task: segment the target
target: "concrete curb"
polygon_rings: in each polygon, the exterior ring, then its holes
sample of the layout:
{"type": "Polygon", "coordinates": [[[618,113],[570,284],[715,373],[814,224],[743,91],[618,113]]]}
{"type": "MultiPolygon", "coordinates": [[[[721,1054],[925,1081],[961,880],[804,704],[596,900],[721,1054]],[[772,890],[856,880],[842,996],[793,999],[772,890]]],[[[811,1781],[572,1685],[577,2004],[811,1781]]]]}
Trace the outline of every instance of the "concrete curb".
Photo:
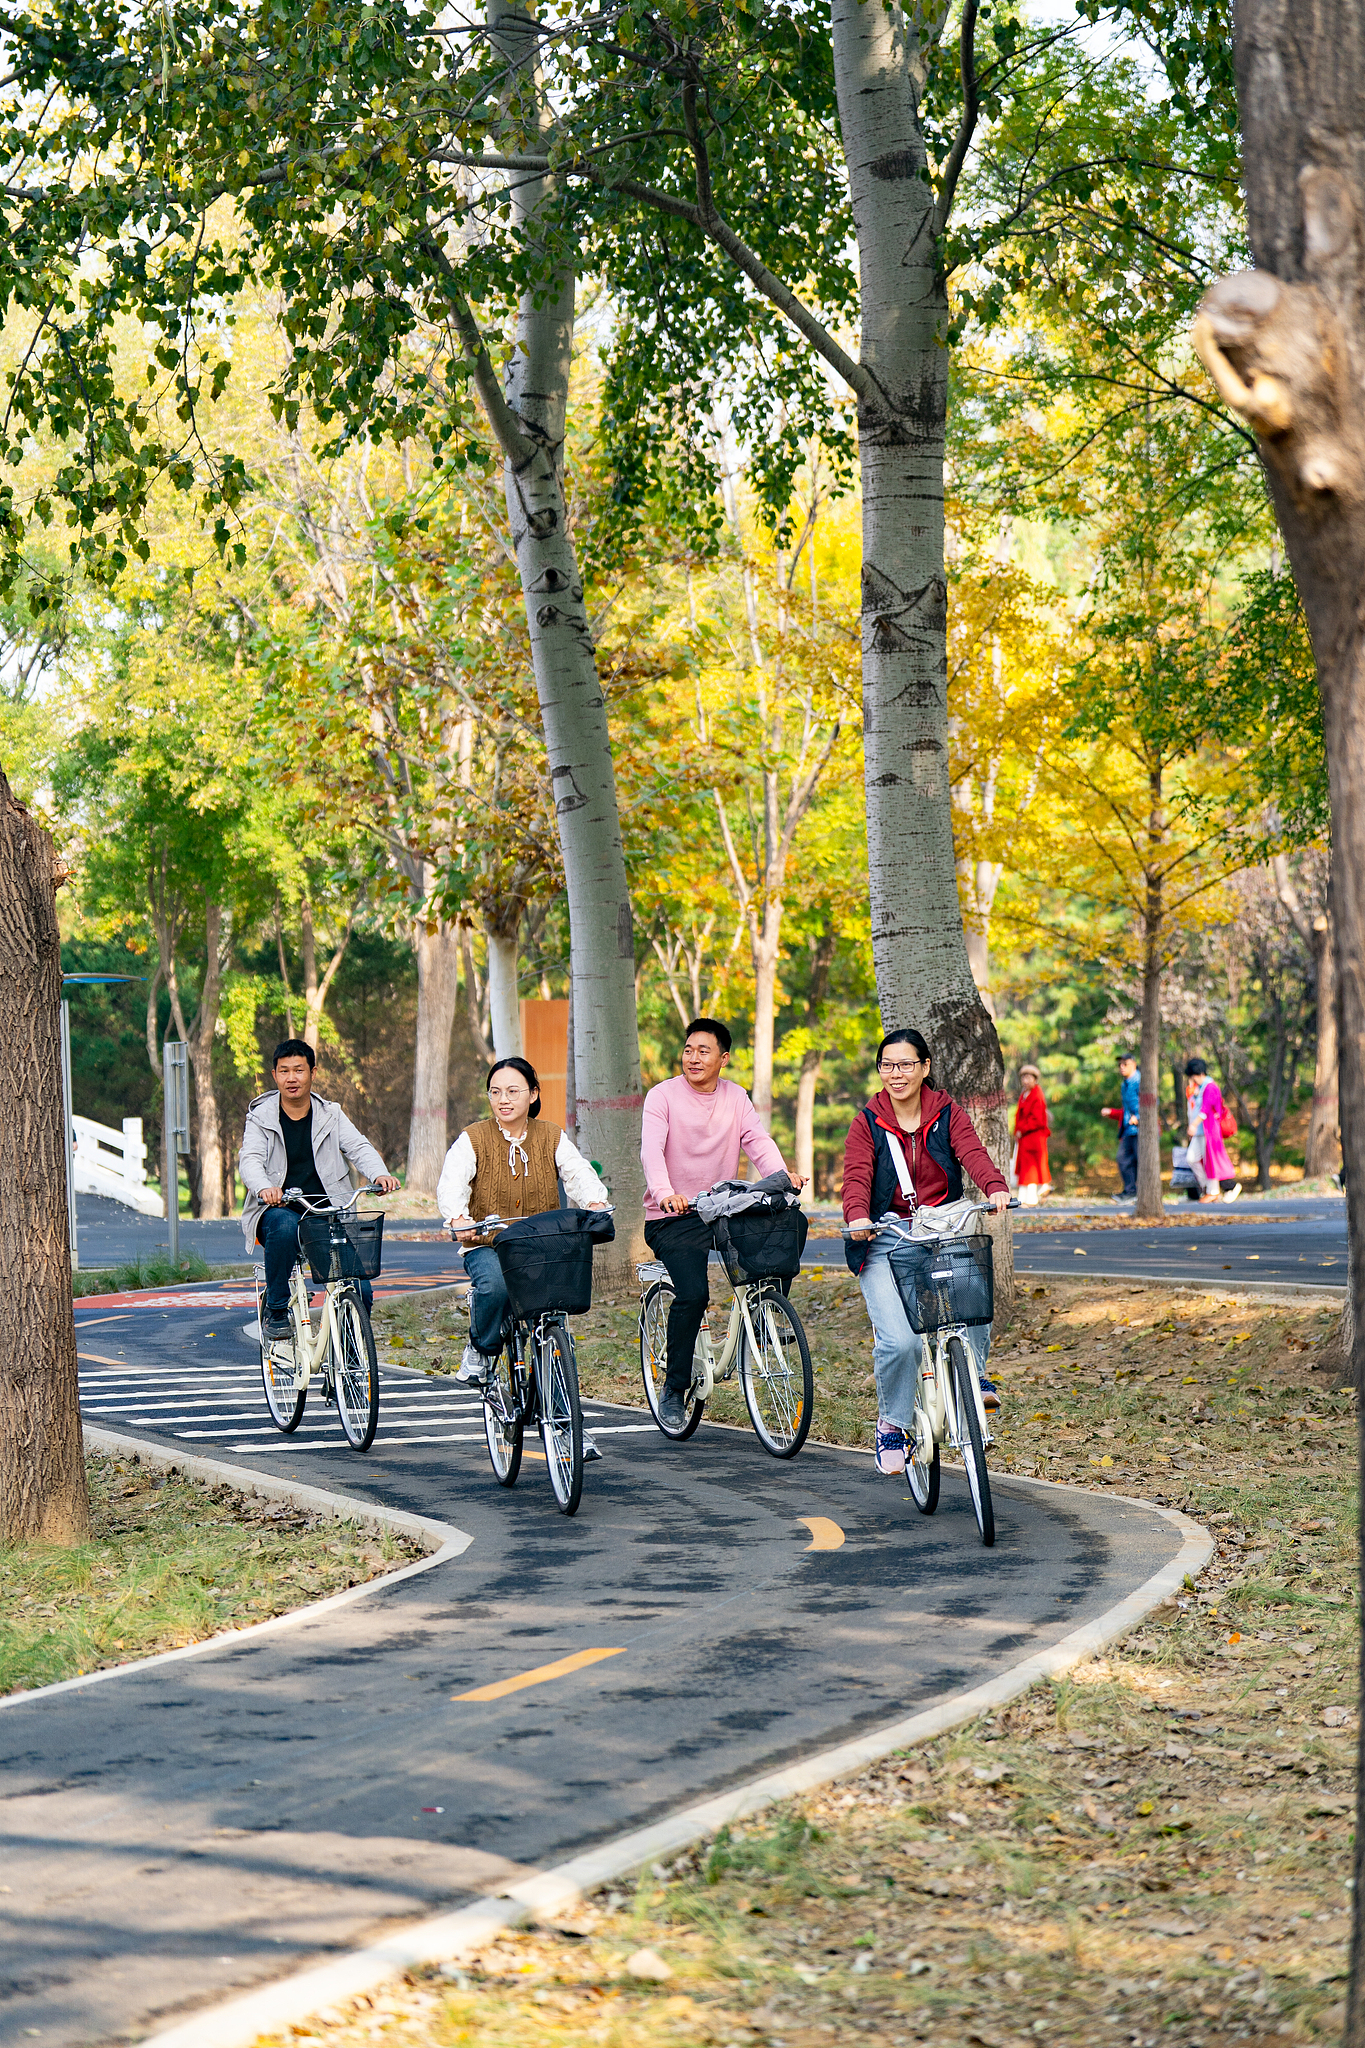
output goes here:
{"type": "MultiPolygon", "coordinates": [[[[260,2036],[300,2024],[324,2008],[369,1992],[414,1968],[469,1958],[506,1929],[564,1913],[586,1893],[677,1851],[748,1815],[856,1772],[897,1750],[931,1739],[1019,1696],[1036,1682],[1068,1669],[1123,1635],[1209,1561],[1215,1546],[1207,1532],[1182,1512],[1106,1491],[1103,1498],[1126,1500],[1158,1515],[1182,1532],[1183,1543],[1176,1557],[1124,1600],[1050,1647],[964,1694],[687,1808],[645,1828],[632,1831],[508,1887],[505,1893],[413,1925],[369,1946],[202,2011],[165,2030],[143,2037],[143,2048],[249,2048],[260,2036]]],[[[1001,1474],[1002,1485],[1090,1494],[1089,1489],[1001,1474]]]]}
{"type": "Polygon", "coordinates": [[[425,1545],[429,1554],[420,1560],[279,1616],[242,1628],[221,1632],[196,1643],[87,1673],[69,1680],[0,1696],[0,1711],[38,1700],[216,1651],[229,1650],[327,1614],[393,1586],[462,1554],[474,1538],[446,1523],[204,1457],[177,1454],[156,1443],[85,1425],[82,1433],[87,1448],[135,1457],[154,1469],[184,1472],[188,1477],[215,1484],[228,1484],[241,1493],[288,1501],[333,1519],[393,1530],[425,1545]]]}
{"type": "Polygon", "coordinates": [[[1268,1280],[1263,1282],[1245,1281],[1235,1286],[1205,1282],[1197,1278],[1149,1275],[1137,1272],[1088,1266],[1084,1269],[1023,1267],[1016,1266],[1016,1275],[1021,1280],[1054,1278],[1059,1280],[1100,1279],[1123,1282],[1136,1287],[1163,1286],[1237,1303],[1282,1303],[1296,1306],[1315,1302],[1322,1307],[1340,1308],[1345,1297],[1346,1283],[1344,1278],[1339,1288],[1316,1284],[1268,1280]]]}

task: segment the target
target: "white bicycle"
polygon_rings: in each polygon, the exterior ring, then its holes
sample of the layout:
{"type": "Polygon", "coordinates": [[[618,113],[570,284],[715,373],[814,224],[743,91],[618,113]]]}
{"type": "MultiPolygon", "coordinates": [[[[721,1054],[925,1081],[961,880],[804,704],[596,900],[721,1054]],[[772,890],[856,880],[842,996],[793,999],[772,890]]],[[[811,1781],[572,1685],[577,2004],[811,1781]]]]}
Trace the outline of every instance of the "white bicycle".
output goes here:
{"type": "MultiPolygon", "coordinates": [[[[876,1233],[896,1236],[908,1250],[892,1254],[892,1270],[912,1329],[924,1338],[924,1354],[916,1385],[913,1426],[907,1446],[906,1477],[918,1510],[927,1516],[936,1512],[940,1488],[940,1446],[945,1443],[962,1457],[982,1544],[994,1545],[995,1523],[986,1452],[993,1441],[980,1388],[978,1369],[968,1330],[993,1321],[993,1250],[990,1236],[917,1239],[900,1219],[883,1219],[876,1233]]],[[[987,1213],[990,1203],[973,1205],[972,1213],[987,1213]]]]}
{"type": "Polygon", "coordinates": [[[283,1190],[283,1204],[300,1212],[299,1255],[290,1277],[290,1337],[272,1340],[264,1338],[265,1280],[263,1264],[254,1267],[262,1379],[270,1419],[283,1434],[293,1434],[302,1418],[310,1384],[319,1379],[326,1404],[335,1406],[345,1440],[357,1453],[369,1450],[377,1427],[379,1400],[377,1354],[369,1318],[360,1295],[359,1279],[376,1277],[381,1267],[383,1215],[357,1216],[355,1199],[382,1191],[367,1184],[347,1206],[315,1201],[294,1188],[283,1190]],[[324,1289],[317,1331],[313,1331],[305,1262],[313,1284],[324,1289]]]}

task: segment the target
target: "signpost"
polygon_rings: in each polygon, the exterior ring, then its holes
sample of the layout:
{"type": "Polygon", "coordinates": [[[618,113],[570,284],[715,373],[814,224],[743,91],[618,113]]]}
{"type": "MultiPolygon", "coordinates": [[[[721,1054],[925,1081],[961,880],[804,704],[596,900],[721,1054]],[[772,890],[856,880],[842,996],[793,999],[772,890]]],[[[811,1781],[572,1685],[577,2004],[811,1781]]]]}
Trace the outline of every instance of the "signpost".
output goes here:
{"type": "Polygon", "coordinates": [[[74,1142],[70,1018],[70,1002],[63,996],[60,1007],[60,1035],[62,1088],[65,1138],[66,1181],[70,1254],[73,1273],[79,1271],[78,1231],[74,1174],[74,1142]]]}
{"type": "Polygon", "coordinates": [[[170,1257],[173,1266],[178,1266],[179,1252],[178,1229],[179,1215],[178,1156],[190,1152],[187,1047],[183,1042],[165,1040],[163,1044],[163,1112],[166,1207],[170,1257]]]}

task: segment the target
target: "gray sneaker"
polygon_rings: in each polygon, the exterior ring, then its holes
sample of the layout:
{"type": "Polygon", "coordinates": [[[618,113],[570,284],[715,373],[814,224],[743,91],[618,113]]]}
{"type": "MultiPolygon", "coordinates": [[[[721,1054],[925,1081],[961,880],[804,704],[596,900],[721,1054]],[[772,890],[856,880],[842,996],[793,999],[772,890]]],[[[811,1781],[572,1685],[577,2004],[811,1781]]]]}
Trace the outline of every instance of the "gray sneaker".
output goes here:
{"type": "Polygon", "coordinates": [[[601,1460],[602,1453],[591,1433],[585,1430],[582,1437],[583,1453],[585,1463],[592,1460],[601,1460]]]}
{"type": "Polygon", "coordinates": [[[457,1382],[482,1388],[487,1384],[494,1361],[470,1343],[465,1346],[460,1367],[455,1375],[457,1382]]]}
{"type": "Polygon", "coordinates": [[[272,1316],[267,1313],[262,1317],[261,1324],[262,1335],[269,1342],[291,1339],[293,1335],[293,1326],[289,1316],[279,1317],[272,1316]]]}

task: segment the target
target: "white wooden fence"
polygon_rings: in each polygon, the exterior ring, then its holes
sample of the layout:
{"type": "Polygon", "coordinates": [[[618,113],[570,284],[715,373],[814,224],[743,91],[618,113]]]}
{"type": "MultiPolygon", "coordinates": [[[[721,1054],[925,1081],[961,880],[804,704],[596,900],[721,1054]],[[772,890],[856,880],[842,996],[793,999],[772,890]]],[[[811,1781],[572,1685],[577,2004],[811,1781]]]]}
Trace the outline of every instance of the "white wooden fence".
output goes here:
{"type": "Polygon", "coordinates": [[[147,1184],[144,1163],[146,1155],[141,1118],[125,1118],[120,1132],[83,1116],[73,1114],[73,1183],[76,1194],[104,1195],[150,1216],[163,1217],[165,1212],[162,1196],[147,1184]]]}

